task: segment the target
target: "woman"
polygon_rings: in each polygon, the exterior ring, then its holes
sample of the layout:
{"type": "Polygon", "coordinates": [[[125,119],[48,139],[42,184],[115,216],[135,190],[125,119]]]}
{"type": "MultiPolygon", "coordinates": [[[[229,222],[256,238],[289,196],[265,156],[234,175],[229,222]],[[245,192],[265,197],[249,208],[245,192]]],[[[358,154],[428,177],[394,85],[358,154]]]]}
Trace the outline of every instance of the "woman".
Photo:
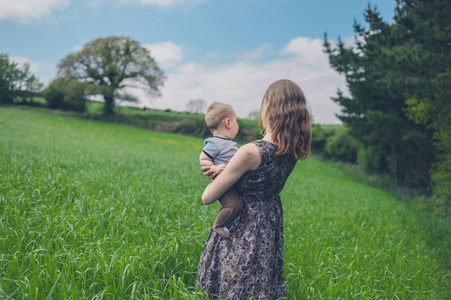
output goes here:
{"type": "MultiPolygon", "coordinates": [[[[280,80],[270,85],[263,99],[260,112],[262,124],[266,132],[263,139],[242,146],[231,160],[225,169],[205,190],[202,197],[203,203],[212,203],[231,187],[235,187],[240,197],[241,207],[237,215],[228,226],[230,238],[223,237],[214,232],[210,233],[200,259],[198,270],[198,286],[212,299],[275,299],[286,298],[283,263],[283,229],[282,206],[279,194],[298,160],[307,158],[310,150],[311,136],[309,114],[303,92],[295,83],[289,80],[280,80]]],[[[201,169],[207,177],[213,178],[216,174],[205,168],[201,169]]]]}

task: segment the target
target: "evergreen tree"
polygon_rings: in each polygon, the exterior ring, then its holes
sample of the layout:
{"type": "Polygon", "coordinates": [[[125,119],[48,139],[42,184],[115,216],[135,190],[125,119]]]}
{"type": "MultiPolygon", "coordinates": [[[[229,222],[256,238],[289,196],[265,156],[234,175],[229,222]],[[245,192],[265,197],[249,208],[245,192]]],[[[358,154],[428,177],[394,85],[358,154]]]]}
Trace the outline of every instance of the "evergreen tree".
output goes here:
{"type": "MultiPolygon", "coordinates": [[[[365,28],[358,24],[354,24],[356,36],[354,47],[347,48],[341,40],[335,48],[325,39],[325,51],[329,56],[331,66],[345,75],[351,96],[346,98],[340,91],[334,100],[342,106],[342,114],[338,117],[350,127],[350,133],[363,143],[364,148],[359,154],[359,161],[371,172],[389,172],[399,184],[425,187],[429,185],[429,172],[434,155],[432,142],[433,128],[419,124],[406,114],[406,100],[410,98],[425,99],[437,93],[437,86],[431,84],[443,71],[446,64],[439,53],[445,53],[445,42],[436,50],[436,39],[444,41],[445,32],[429,34],[425,27],[431,21],[422,13],[416,13],[429,1],[419,0],[398,2],[394,22],[390,24],[384,21],[376,9],[369,6],[364,16],[369,27],[365,28]],[[429,51],[424,51],[426,47],[429,51]]],[[[431,14],[444,8],[446,1],[436,0],[439,5],[427,4],[431,14]]],[[[442,23],[449,23],[449,18],[443,18],[442,23]]],[[[448,44],[450,39],[448,30],[448,44]]]]}
{"type": "Polygon", "coordinates": [[[416,59],[418,71],[427,79],[421,83],[422,87],[412,91],[408,94],[411,98],[407,100],[406,114],[418,124],[421,124],[434,131],[433,137],[436,159],[433,165],[432,174],[432,184],[434,194],[451,202],[451,76],[451,1],[434,1],[404,0],[398,9],[397,22],[400,29],[408,34],[408,42],[413,46],[406,49],[416,59]]]}

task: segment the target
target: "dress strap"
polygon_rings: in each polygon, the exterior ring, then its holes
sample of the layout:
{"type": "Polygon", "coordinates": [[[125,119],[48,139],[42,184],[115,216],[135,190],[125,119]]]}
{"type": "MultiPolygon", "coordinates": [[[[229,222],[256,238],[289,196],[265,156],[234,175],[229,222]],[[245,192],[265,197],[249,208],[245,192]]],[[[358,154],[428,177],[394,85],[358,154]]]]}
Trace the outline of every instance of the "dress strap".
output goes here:
{"type": "Polygon", "coordinates": [[[255,140],[253,143],[256,145],[260,152],[260,155],[262,156],[262,160],[264,158],[266,158],[271,155],[274,151],[275,149],[275,145],[265,140],[259,139],[261,140],[255,140]]]}

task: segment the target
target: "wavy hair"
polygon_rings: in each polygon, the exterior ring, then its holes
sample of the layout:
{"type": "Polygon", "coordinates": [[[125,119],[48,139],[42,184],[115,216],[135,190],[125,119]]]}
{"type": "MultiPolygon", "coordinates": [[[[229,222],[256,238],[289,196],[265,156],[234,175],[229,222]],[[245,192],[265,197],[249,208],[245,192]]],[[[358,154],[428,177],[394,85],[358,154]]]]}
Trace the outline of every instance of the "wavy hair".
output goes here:
{"type": "Polygon", "coordinates": [[[303,92],[297,84],[290,80],[284,79],[271,84],[264,95],[260,111],[260,122],[266,121],[265,129],[271,133],[274,144],[277,146],[276,155],[290,154],[297,160],[301,160],[305,159],[309,156],[311,144],[311,135],[310,114],[306,104],[306,100],[303,92]]]}

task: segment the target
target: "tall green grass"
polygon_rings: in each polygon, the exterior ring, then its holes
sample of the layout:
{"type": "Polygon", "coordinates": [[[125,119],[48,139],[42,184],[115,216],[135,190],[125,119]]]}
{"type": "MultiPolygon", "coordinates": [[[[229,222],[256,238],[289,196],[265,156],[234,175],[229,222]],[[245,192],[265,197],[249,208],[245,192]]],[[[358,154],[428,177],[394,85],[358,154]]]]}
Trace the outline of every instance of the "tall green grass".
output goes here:
{"type": "MultiPolygon", "coordinates": [[[[144,130],[124,125],[103,123],[58,116],[47,113],[9,108],[0,108],[0,299],[194,299],[203,297],[195,287],[195,276],[199,257],[220,204],[207,207],[201,204],[200,195],[209,181],[200,174],[197,158],[202,148],[202,140],[185,136],[144,130]]],[[[406,199],[398,199],[385,192],[369,186],[336,166],[311,159],[296,166],[283,191],[285,243],[285,273],[289,299],[446,299],[451,297],[446,267],[449,263],[451,226],[448,219],[438,219],[410,205],[406,199]]]]}
{"type": "MultiPolygon", "coordinates": [[[[115,105],[115,114],[111,116],[107,116],[103,115],[103,103],[92,101],[86,101],[87,110],[83,113],[66,111],[55,111],[56,113],[69,116],[99,121],[111,122],[131,125],[135,127],[165,132],[176,133],[203,138],[211,137],[211,133],[205,122],[204,114],[195,114],[186,112],[157,110],[153,109],[147,110],[143,110],[143,108],[122,106],[115,105]]],[[[254,140],[261,136],[258,124],[255,120],[237,119],[240,129],[234,140],[244,143],[254,140]]]]}

